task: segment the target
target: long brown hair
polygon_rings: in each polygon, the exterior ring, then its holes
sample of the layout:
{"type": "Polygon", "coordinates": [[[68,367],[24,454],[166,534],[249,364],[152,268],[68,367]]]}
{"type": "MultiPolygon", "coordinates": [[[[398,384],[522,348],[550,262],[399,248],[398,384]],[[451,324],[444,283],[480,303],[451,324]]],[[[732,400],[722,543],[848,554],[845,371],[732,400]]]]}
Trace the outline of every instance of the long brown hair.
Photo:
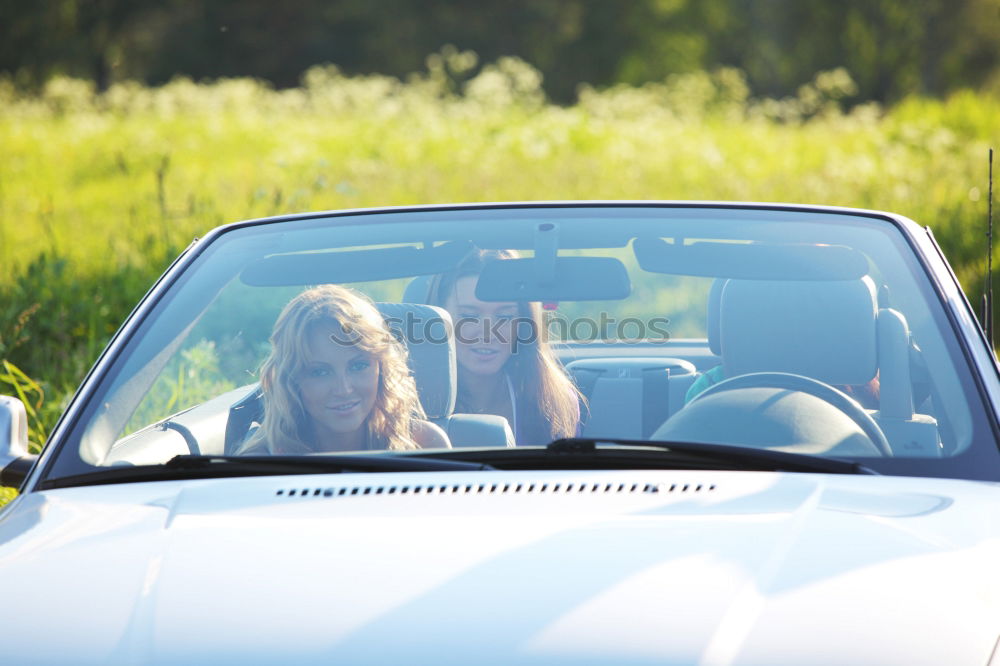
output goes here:
{"type": "Polygon", "coordinates": [[[424,417],[414,380],[408,369],[405,350],[391,334],[373,303],[360,293],[337,285],[322,285],[304,291],[287,304],[277,319],[271,337],[271,351],[260,371],[264,405],[263,426],[240,448],[243,453],[261,450],[284,454],[313,452],[310,419],[301,400],[297,382],[306,362],[308,333],[311,327],[331,323],[349,335],[351,344],[370,355],[379,366],[379,383],[374,405],[366,421],[368,448],[397,450],[418,448],[411,435],[413,420],[424,417]]]}
{"type": "MultiPolygon", "coordinates": [[[[581,395],[556,357],[548,341],[547,331],[540,304],[535,302],[518,301],[518,326],[528,325],[533,328],[527,342],[522,342],[522,336],[518,336],[519,346],[507,362],[504,369],[510,377],[518,397],[516,406],[520,429],[526,435],[524,444],[546,443],[552,439],[575,436],[579,424],[581,395]]],[[[476,249],[464,258],[455,270],[435,276],[429,287],[429,303],[443,308],[454,292],[459,279],[465,277],[478,277],[488,262],[520,258],[514,250],[486,250],[476,249]]],[[[458,399],[459,407],[462,400],[462,392],[460,384],[458,399]]]]}

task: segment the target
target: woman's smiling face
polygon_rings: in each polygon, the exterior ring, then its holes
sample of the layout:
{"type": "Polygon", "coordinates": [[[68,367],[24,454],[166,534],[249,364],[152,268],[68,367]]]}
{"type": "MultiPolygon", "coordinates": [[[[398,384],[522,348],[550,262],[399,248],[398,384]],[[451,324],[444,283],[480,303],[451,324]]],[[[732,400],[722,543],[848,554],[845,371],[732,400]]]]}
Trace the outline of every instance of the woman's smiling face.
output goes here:
{"type": "Polygon", "coordinates": [[[332,448],[355,449],[363,446],[363,427],[375,404],[378,391],[380,374],[378,362],[358,347],[338,341],[344,337],[337,324],[331,322],[311,325],[308,330],[305,363],[297,378],[299,394],[306,412],[311,419],[318,450],[328,450],[332,448]]]}
{"type": "Polygon", "coordinates": [[[478,375],[492,375],[500,371],[511,356],[514,332],[514,321],[518,316],[518,305],[514,302],[484,302],[475,297],[475,293],[478,277],[466,276],[456,280],[454,292],[447,299],[445,307],[451,315],[455,326],[456,349],[457,359],[462,370],[478,375]]]}

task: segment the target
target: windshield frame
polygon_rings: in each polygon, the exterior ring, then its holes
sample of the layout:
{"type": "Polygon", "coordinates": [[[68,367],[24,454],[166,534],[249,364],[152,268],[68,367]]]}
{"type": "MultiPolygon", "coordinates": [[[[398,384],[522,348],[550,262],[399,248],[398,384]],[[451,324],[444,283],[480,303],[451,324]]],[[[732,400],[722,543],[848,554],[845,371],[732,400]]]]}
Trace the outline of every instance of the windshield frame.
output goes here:
{"type": "MultiPolygon", "coordinates": [[[[720,211],[746,211],[853,216],[890,223],[901,234],[944,311],[983,404],[983,409],[970,408],[976,421],[972,430],[978,434],[985,430],[978,421],[984,414],[995,446],[1000,430],[996,417],[1000,407],[1000,382],[997,365],[985,348],[985,338],[975,321],[973,312],[945,258],[932,238],[913,222],[904,217],[885,212],[833,207],[759,203],[635,201],[556,202],[433,205],[406,207],[389,207],[293,214],[233,223],[216,228],[182,252],[140,301],[99,357],[53,430],[44,451],[22,487],[23,492],[35,489],[40,481],[48,477],[53,462],[73,439],[72,435],[85,415],[92,411],[89,406],[109,372],[117,363],[147,319],[188,274],[188,269],[208,251],[216,247],[216,241],[233,231],[261,226],[280,225],[285,222],[314,220],[319,224],[350,225],[366,223],[365,218],[373,215],[419,213],[453,213],[467,211],[539,210],[550,216],[555,209],[584,209],[631,208],[720,211]]],[[[999,471],[983,478],[1000,478],[999,471]]],[[[982,446],[974,441],[970,447],[982,446]]]]}

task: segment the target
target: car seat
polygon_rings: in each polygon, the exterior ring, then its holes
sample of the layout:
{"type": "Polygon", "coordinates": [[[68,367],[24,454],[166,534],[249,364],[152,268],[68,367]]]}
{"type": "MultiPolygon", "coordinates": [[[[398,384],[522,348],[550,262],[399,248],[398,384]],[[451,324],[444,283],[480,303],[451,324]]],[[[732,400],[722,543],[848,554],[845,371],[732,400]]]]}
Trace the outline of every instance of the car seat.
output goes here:
{"type": "Polygon", "coordinates": [[[940,456],[940,447],[936,421],[928,415],[914,414],[910,364],[912,343],[905,317],[894,309],[879,306],[874,283],[867,276],[859,280],[817,281],[718,280],[710,292],[707,323],[709,342],[713,352],[720,355],[725,377],[729,378],[752,373],[777,372],[801,375],[835,386],[866,384],[878,374],[880,389],[878,410],[872,410],[872,415],[885,433],[895,455],[920,456],[940,456]]]}
{"type": "Polygon", "coordinates": [[[453,446],[482,446],[497,447],[514,446],[514,437],[506,418],[496,415],[454,414],[457,391],[457,362],[451,317],[447,311],[439,307],[413,303],[376,303],[393,334],[407,346],[409,364],[415,379],[421,403],[429,420],[442,427],[450,438],[453,446]]]}

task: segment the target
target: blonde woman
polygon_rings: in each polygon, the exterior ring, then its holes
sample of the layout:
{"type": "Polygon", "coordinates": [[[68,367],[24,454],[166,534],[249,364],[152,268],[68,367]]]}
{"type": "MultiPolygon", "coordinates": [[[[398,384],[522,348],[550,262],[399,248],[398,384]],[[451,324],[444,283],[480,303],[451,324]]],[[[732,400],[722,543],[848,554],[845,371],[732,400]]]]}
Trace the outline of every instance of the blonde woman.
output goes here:
{"type": "Polygon", "coordinates": [[[476,250],[463,260],[455,271],[436,276],[430,286],[429,303],[442,307],[450,313],[454,324],[458,365],[458,393],[455,411],[459,413],[481,413],[505,416],[510,424],[518,445],[542,445],[559,438],[576,436],[579,432],[581,395],[567,375],[547,342],[540,304],[531,302],[484,302],[475,297],[479,276],[488,262],[517,258],[517,253],[509,250],[476,250]]]}
{"type": "Polygon", "coordinates": [[[262,425],[241,448],[242,454],[294,454],[385,449],[392,450],[451,447],[443,430],[425,420],[414,380],[408,370],[405,348],[391,335],[375,306],[360,293],[334,284],[308,289],[289,302],[278,317],[271,336],[271,351],[260,372],[265,414],[262,425]]]}

